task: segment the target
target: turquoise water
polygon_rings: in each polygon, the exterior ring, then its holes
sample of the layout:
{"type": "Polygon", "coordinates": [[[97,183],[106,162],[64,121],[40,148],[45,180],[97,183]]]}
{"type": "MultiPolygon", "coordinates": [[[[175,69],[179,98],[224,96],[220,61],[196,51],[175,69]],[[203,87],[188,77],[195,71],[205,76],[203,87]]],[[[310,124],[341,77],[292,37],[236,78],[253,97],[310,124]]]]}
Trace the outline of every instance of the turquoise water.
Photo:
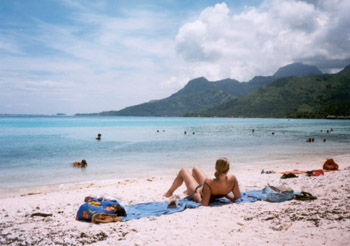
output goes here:
{"type": "Polygon", "coordinates": [[[258,165],[269,163],[280,163],[292,160],[316,157],[322,157],[326,158],[350,153],[350,121],[342,120],[269,119],[206,118],[167,118],[145,117],[30,117],[2,116],[0,120],[0,189],[6,189],[55,184],[119,178],[127,178],[172,173],[181,167],[190,167],[194,165],[199,165],[204,168],[212,167],[217,157],[222,156],[228,157],[233,165],[239,166],[258,165]],[[87,159],[88,165],[87,169],[72,168],[72,162],[87,159]],[[310,137],[316,138],[314,143],[306,143],[305,140],[310,137]],[[102,134],[102,141],[95,140],[98,133],[102,134]],[[326,130],[333,128],[333,132],[327,134],[326,130]],[[322,142],[323,137],[327,139],[326,143],[322,142]]]}

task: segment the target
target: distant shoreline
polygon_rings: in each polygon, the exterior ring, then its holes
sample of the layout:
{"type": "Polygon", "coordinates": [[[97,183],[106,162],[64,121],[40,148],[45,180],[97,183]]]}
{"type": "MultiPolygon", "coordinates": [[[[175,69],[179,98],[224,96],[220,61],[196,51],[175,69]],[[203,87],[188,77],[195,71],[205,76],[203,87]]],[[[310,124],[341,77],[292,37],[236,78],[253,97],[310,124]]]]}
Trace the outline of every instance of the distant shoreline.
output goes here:
{"type": "Polygon", "coordinates": [[[52,115],[38,114],[0,114],[0,116],[7,116],[5,117],[12,116],[29,117],[54,117],[71,116],[75,116],[73,115],[68,115],[60,113],[52,115]]]}
{"type": "Polygon", "coordinates": [[[239,117],[241,116],[236,117],[232,117],[226,116],[227,117],[219,116],[157,116],[135,115],[100,115],[97,113],[88,113],[86,114],[76,114],[72,115],[60,114],[53,115],[37,114],[0,114],[0,117],[102,117],[141,117],[139,118],[144,117],[167,118],[242,118],[253,119],[257,118],[262,119],[318,119],[323,120],[321,119],[338,120],[350,120],[350,116],[342,116],[328,115],[327,117],[323,118],[308,118],[286,117],[279,118],[269,117],[239,117]]]}

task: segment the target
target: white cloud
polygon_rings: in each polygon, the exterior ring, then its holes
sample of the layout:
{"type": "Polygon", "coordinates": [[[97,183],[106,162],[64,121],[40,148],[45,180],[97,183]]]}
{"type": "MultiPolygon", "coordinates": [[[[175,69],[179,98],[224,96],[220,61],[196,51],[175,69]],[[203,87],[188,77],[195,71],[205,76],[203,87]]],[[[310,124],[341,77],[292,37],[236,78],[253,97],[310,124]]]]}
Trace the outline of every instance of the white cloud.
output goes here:
{"type": "Polygon", "coordinates": [[[199,17],[193,21],[185,24],[180,28],[176,38],[177,51],[184,63],[184,69],[191,74],[200,74],[211,80],[216,80],[229,77],[245,81],[249,80],[255,75],[271,75],[280,67],[289,63],[300,61],[317,64],[321,60],[329,60],[330,67],[322,69],[334,69],[332,62],[333,59],[344,60],[350,57],[350,44],[349,40],[350,30],[349,1],[318,1],[315,5],[307,2],[292,0],[277,0],[269,1],[265,0],[260,6],[247,8],[242,13],[236,14],[230,14],[230,10],[225,3],[217,4],[202,11],[199,17]]]}
{"type": "Polygon", "coordinates": [[[323,71],[336,71],[346,62],[350,63],[349,45],[350,1],[332,0],[305,1],[289,0],[267,0],[257,7],[245,7],[240,13],[235,9],[231,9],[224,3],[203,9],[200,13],[191,8],[175,10],[157,6],[153,3],[140,5],[102,1],[95,3],[65,0],[53,2],[68,11],[55,13],[54,18],[45,18],[41,15],[30,16],[24,23],[17,13],[13,13],[16,22],[0,23],[0,113],[49,113],[64,112],[70,114],[81,112],[100,112],[106,110],[116,110],[132,105],[166,97],[180,89],[191,79],[202,76],[212,80],[231,78],[246,81],[257,75],[270,75],[282,66],[295,61],[318,65],[323,71]]]}
{"type": "MultiPolygon", "coordinates": [[[[53,113],[58,110],[71,114],[78,112],[100,112],[106,110],[119,109],[156,98],[166,97],[173,91],[173,87],[162,87],[160,83],[170,77],[168,68],[166,64],[171,64],[169,57],[174,55],[174,43],[169,34],[171,27],[176,32],[174,21],[166,12],[161,12],[150,9],[117,10],[123,14],[115,14],[106,10],[107,5],[97,6],[73,1],[66,1],[67,5],[70,9],[70,14],[66,16],[68,21],[56,23],[34,17],[30,23],[35,29],[35,34],[28,32],[21,34],[20,41],[12,44],[4,41],[17,38],[15,32],[7,31],[7,35],[1,36],[0,48],[9,52],[22,54],[17,56],[7,54],[0,59],[1,68],[0,81],[0,87],[3,95],[8,94],[17,100],[12,104],[19,105],[24,100],[32,102],[32,113],[39,112],[36,98],[43,102],[57,101],[57,104],[39,113],[53,113]],[[38,53],[29,53],[32,44],[38,49],[38,53]],[[63,101],[71,101],[65,105],[66,110],[59,110],[64,103],[63,101]]],[[[0,104],[4,105],[9,97],[0,97],[0,104]]],[[[23,113],[19,107],[16,113],[23,113]]]]}

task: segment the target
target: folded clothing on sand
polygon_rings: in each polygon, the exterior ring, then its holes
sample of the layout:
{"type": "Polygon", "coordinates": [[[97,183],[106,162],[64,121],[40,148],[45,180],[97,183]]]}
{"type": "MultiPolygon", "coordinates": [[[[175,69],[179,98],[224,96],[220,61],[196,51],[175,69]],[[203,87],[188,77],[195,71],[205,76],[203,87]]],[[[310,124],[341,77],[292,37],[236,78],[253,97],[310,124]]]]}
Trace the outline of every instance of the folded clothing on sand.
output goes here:
{"type": "Polygon", "coordinates": [[[81,205],[77,213],[76,218],[78,220],[82,220],[91,221],[93,216],[93,215],[101,213],[108,214],[115,214],[118,216],[126,216],[126,212],[125,207],[115,200],[113,201],[108,201],[102,200],[102,201],[92,197],[86,197],[85,199],[85,203],[81,205]]]}
{"type": "Polygon", "coordinates": [[[318,170],[314,170],[308,171],[306,172],[307,176],[317,176],[324,175],[324,171],[321,169],[316,169],[318,170]]]}
{"type": "Polygon", "coordinates": [[[297,176],[293,173],[286,173],[282,175],[281,178],[282,179],[295,178],[299,177],[297,176]]]}

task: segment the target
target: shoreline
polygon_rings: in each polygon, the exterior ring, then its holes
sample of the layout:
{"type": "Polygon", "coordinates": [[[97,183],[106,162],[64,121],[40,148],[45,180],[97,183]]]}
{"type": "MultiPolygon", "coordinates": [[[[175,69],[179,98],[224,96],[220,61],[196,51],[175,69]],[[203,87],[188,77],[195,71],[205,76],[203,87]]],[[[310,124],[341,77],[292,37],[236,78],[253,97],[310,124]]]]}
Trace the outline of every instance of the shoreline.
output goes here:
{"type": "MultiPolygon", "coordinates": [[[[56,244],[75,245],[84,245],[88,244],[101,245],[177,245],[252,245],[256,244],[269,245],[319,245],[323,244],[346,245],[350,239],[350,185],[348,181],[350,177],[350,170],[331,172],[326,172],[324,176],[309,177],[301,173],[298,178],[288,179],[280,179],[282,171],[322,169],[323,162],[305,161],[298,164],[291,162],[287,165],[278,165],[272,164],[257,168],[253,166],[240,168],[232,167],[230,173],[235,174],[239,181],[241,192],[254,189],[262,189],[268,184],[286,184],[296,191],[304,190],[319,198],[314,201],[301,201],[293,200],[280,203],[272,203],[261,201],[251,203],[231,204],[215,207],[200,207],[173,214],[114,223],[100,224],[87,223],[75,220],[76,212],[86,196],[104,194],[116,195],[122,198],[123,204],[128,205],[149,202],[168,201],[162,196],[172,182],[175,175],[153,176],[139,178],[84,182],[79,184],[57,185],[50,189],[28,194],[19,192],[0,197],[0,209],[2,213],[0,229],[1,233],[0,244],[20,244],[52,245],[56,244]],[[45,218],[39,217],[30,217],[34,213],[40,212],[53,215],[45,218]],[[260,174],[261,169],[277,171],[271,174],[260,174]]],[[[350,155],[334,158],[342,170],[350,165],[350,155]]],[[[184,184],[174,193],[183,197],[184,184]]],[[[205,169],[206,174],[210,174],[210,170],[205,169]]]]}
{"type": "MultiPolygon", "coordinates": [[[[5,197],[18,194],[31,193],[38,193],[49,192],[57,190],[60,190],[65,187],[70,188],[78,186],[82,188],[91,184],[98,184],[102,185],[109,184],[125,180],[140,180],[147,179],[151,177],[165,177],[173,179],[177,173],[178,170],[171,170],[173,171],[168,170],[165,172],[157,172],[153,175],[148,174],[142,175],[139,174],[135,176],[111,178],[107,179],[86,180],[75,182],[60,183],[54,184],[26,186],[11,188],[0,188],[0,196],[5,197]]],[[[230,160],[231,162],[231,173],[235,173],[235,171],[243,170],[256,170],[260,172],[263,169],[267,170],[284,171],[288,168],[292,170],[296,169],[301,170],[306,166],[309,169],[322,169],[322,166],[325,160],[323,157],[313,157],[306,160],[301,160],[301,159],[277,161],[275,159],[272,164],[268,161],[262,161],[253,163],[245,166],[237,164],[230,160]]],[[[350,154],[343,154],[328,158],[332,158],[345,166],[350,166],[350,154]]],[[[195,165],[197,165],[209,176],[214,173],[214,162],[211,167],[208,167],[209,160],[204,166],[197,164],[184,166],[189,169],[195,165]]]]}

